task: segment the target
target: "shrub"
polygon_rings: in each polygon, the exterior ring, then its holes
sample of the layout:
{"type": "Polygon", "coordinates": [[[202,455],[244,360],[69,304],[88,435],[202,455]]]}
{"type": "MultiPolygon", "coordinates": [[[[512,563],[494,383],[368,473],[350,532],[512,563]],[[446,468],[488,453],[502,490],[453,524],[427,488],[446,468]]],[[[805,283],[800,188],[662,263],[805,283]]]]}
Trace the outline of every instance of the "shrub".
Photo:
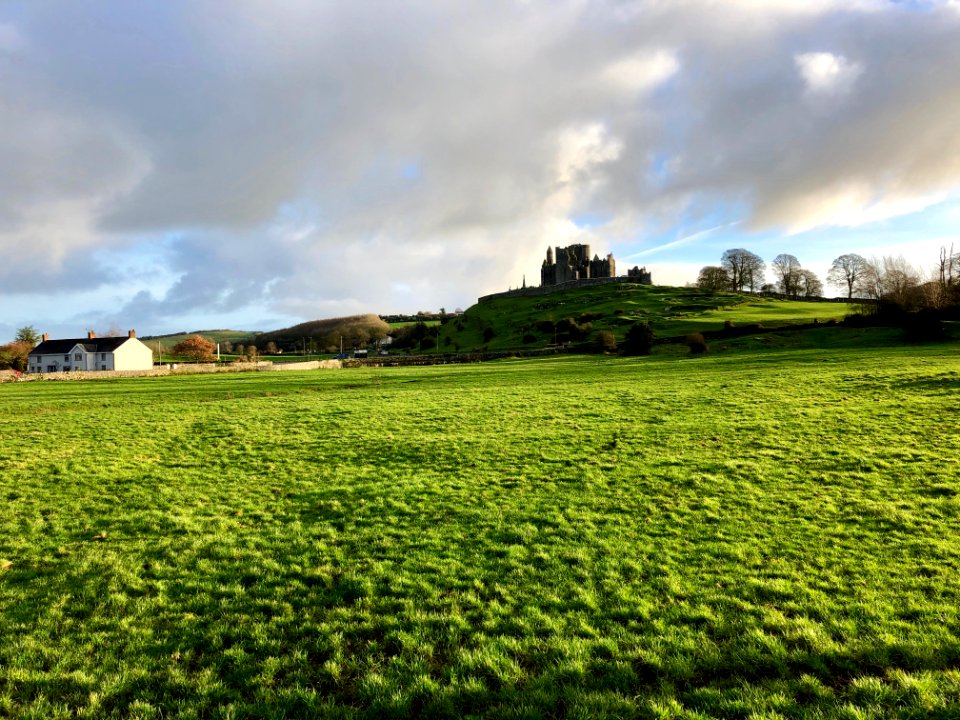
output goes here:
{"type": "Polygon", "coordinates": [[[209,362],[215,359],[214,355],[215,345],[212,341],[200,335],[195,335],[176,344],[172,349],[172,354],[187,358],[196,362],[209,362]]]}
{"type": "Polygon", "coordinates": [[[488,342],[495,336],[495,332],[492,327],[488,327],[484,329],[482,337],[484,344],[488,342]]]}
{"type": "Polygon", "coordinates": [[[528,333],[524,334],[522,340],[523,344],[530,344],[536,342],[537,338],[534,334],[528,332],[528,333]]]}
{"type": "Polygon", "coordinates": [[[700,333],[691,333],[684,339],[689,349],[691,354],[701,354],[705,353],[709,350],[705,337],[700,333]]]}
{"type": "Polygon", "coordinates": [[[596,333],[595,339],[596,347],[599,352],[612,352],[616,351],[617,347],[616,339],[613,333],[609,331],[604,330],[596,333]]]}
{"type": "Polygon", "coordinates": [[[905,339],[911,342],[925,342],[940,341],[946,339],[946,334],[943,322],[935,312],[927,310],[923,310],[918,312],[905,314],[901,325],[905,339]]]}
{"type": "Polygon", "coordinates": [[[630,327],[625,335],[622,347],[623,352],[628,355],[649,355],[653,346],[654,336],[654,332],[646,322],[641,321],[637,321],[630,327]]]}
{"type": "Polygon", "coordinates": [[[13,341],[13,342],[0,346],[0,369],[7,368],[23,372],[27,370],[29,353],[34,348],[34,343],[27,341],[13,341]]]}
{"type": "Polygon", "coordinates": [[[604,314],[599,312],[585,312],[578,316],[577,321],[582,324],[590,322],[604,318],[604,314]]]}
{"type": "Polygon", "coordinates": [[[551,334],[554,332],[556,325],[552,320],[540,320],[535,323],[535,327],[537,331],[547,334],[551,334]]]}

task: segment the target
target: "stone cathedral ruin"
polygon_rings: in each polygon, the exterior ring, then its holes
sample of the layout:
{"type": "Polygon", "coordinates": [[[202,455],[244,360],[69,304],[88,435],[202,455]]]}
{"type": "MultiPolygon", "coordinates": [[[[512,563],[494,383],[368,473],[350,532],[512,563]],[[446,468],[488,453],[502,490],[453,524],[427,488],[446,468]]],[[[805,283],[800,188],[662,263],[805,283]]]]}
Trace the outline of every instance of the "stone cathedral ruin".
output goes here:
{"type": "Polygon", "coordinates": [[[615,259],[612,253],[603,258],[598,255],[591,256],[591,245],[575,244],[564,247],[548,247],[541,268],[540,287],[528,287],[525,278],[521,288],[478,298],[480,303],[496,297],[520,295],[535,295],[549,293],[556,290],[598,283],[620,282],[652,285],[651,273],[644,267],[634,267],[628,270],[626,276],[617,276],[615,259]]]}

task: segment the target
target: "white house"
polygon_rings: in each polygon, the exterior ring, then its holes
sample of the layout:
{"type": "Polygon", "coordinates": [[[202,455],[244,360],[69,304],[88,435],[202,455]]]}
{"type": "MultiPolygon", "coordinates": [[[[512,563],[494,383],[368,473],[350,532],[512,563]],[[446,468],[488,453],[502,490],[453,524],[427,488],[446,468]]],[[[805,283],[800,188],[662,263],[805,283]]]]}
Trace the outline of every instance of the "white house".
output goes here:
{"type": "Polygon", "coordinates": [[[153,355],[151,349],[135,337],[135,333],[132,329],[126,337],[113,337],[99,338],[91,331],[86,339],[70,339],[50,340],[47,334],[43,335],[42,342],[29,352],[28,373],[40,373],[74,371],[141,370],[151,369],[153,365],[153,355]]]}

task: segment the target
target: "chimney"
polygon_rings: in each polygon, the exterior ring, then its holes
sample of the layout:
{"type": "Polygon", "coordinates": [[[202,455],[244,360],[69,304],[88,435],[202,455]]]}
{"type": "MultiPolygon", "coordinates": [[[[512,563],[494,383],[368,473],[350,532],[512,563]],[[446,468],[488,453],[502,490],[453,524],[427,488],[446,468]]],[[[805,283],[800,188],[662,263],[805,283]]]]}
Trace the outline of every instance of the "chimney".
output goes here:
{"type": "Polygon", "coordinates": [[[130,331],[129,329],[128,336],[130,338],[136,338],[136,334],[135,330],[131,329],[130,331]]]}
{"type": "Polygon", "coordinates": [[[49,335],[46,333],[45,332],[42,336],[42,341],[45,342],[49,340],[49,335]]]}
{"type": "Polygon", "coordinates": [[[96,338],[96,333],[91,329],[92,330],[88,330],[88,339],[92,339],[96,338]]]}

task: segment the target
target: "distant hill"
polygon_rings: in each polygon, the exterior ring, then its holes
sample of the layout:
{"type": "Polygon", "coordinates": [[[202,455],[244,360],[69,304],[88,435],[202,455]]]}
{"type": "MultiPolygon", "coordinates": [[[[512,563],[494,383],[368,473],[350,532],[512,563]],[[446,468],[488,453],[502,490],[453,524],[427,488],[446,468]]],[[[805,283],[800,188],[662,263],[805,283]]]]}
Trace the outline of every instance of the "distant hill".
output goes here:
{"type": "Polygon", "coordinates": [[[249,331],[222,329],[200,330],[162,335],[140,336],[140,340],[146,343],[161,341],[165,348],[170,348],[185,339],[198,335],[202,336],[214,342],[221,343],[229,342],[233,344],[241,343],[245,344],[258,334],[254,331],[249,331]]]}
{"type": "Polygon", "coordinates": [[[366,345],[368,342],[383,339],[390,331],[390,326],[375,313],[310,321],[287,328],[258,334],[252,341],[262,348],[267,342],[273,342],[280,348],[287,351],[297,350],[305,341],[311,343],[318,349],[331,351],[339,348],[342,340],[344,350],[366,345]]]}
{"type": "MultiPolygon", "coordinates": [[[[592,342],[599,331],[610,331],[619,343],[629,327],[639,320],[648,322],[658,337],[677,337],[691,333],[722,329],[727,321],[740,325],[761,324],[766,328],[786,325],[839,320],[856,310],[848,303],[778,300],[734,293],[714,293],[696,289],[622,283],[571,289],[546,295],[496,298],[471,307],[460,317],[445,321],[438,332],[441,352],[495,351],[542,348],[555,344],[586,344],[592,342]]],[[[434,334],[420,344],[423,351],[436,350],[438,337],[434,334]]]]}

